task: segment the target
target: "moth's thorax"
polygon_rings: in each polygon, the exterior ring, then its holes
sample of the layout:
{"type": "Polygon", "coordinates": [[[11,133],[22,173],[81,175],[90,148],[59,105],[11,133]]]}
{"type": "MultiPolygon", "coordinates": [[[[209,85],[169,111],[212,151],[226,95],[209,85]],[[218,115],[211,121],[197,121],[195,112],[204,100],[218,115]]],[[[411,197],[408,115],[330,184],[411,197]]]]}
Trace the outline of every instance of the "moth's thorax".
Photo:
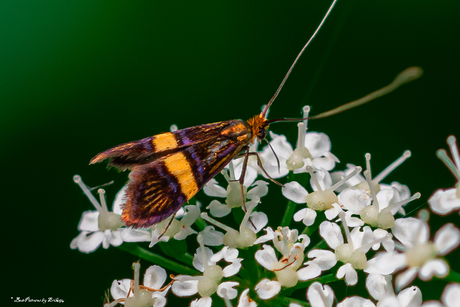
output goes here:
{"type": "Polygon", "coordinates": [[[256,115],[248,120],[247,123],[250,127],[252,133],[251,142],[253,142],[256,137],[260,140],[264,139],[265,138],[268,131],[269,124],[268,120],[260,115],[256,115]]]}
{"type": "Polygon", "coordinates": [[[239,142],[246,144],[250,143],[253,139],[253,133],[251,128],[248,124],[247,122],[239,120],[235,120],[232,124],[225,128],[221,131],[221,135],[226,137],[230,137],[237,140],[239,142]]]}

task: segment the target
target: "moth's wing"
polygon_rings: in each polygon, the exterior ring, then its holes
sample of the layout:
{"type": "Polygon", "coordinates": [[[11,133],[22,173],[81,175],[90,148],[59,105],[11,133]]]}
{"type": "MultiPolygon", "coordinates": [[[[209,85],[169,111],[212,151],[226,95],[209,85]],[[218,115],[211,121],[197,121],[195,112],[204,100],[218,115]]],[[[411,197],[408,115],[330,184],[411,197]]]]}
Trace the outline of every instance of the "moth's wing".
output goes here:
{"type": "Polygon", "coordinates": [[[226,121],[192,127],[172,132],[160,134],[135,141],[122,144],[98,154],[90,161],[90,165],[96,163],[109,159],[109,165],[121,170],[131,169],[137,165],[148,164],[162,157],[182,150],[190,146],[197,145],[218,138],[223,130],[242,121],[236,120],[226,121]]]}
{"type": "Polygon", "coordinates": [[[175,212],[186,202],[190,199],[213,177],[225,167],[250,141],[250,133],[245,126],[233,125],[225,129],[216,137],[205,142],[197,143],[162,157],[150,163],[133,167],[127,189],[127,200],[124,206],[122,217],[127,226],[142,227],[147,227],[162,221],[175,212]]]}

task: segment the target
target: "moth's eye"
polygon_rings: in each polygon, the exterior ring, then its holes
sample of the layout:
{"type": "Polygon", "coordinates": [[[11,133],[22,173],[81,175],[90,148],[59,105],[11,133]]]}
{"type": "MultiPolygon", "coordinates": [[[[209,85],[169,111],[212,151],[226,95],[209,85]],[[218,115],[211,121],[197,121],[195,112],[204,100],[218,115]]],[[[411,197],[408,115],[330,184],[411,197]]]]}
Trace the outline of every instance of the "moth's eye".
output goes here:
{"type": "Polygon", "coordinates": [[[264,139],[266,137],[267,133],[267,129],[263,128],[260,128],[258,134],[258,136],[260,139],[264,139]]]}

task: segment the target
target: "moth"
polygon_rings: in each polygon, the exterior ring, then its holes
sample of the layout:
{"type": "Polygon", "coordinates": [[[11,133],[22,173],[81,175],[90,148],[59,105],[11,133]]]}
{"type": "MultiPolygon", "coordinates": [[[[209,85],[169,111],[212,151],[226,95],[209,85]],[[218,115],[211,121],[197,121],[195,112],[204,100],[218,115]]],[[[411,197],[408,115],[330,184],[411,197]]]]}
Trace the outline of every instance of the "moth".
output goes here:
{"type": "MultiPolygon", "coordinates": [[[[131,170],[126,193],[126,202],[123,209],[122,218],[126,225],[138,228],[147,227],[160,222],[173,215],[189,200],[212,178],[217,174],[233,159],[238,156],[244,156],[243,170],[239,182],[242,189],[247,162],[250,155],[255,155],[258,159],[259,165],[264,172],[262,164],[256,153],[249,152],[249,146],[256,140],[264,140],[268,132],[269,125],[274,122],[289,121],[299,121],[303,119],[281,119],[267,120],[267,114],[270,106],[276,98],[293,68],[304,51],[319,30],[335,4],[334,0],[315,32],[300,52],[291,66],[274,95],[260,114],[254,116],[247,121],[239,120],[231,120],[202,125],[156,135],[139,140],[122,144],[98,154],[89,163],[93,164],[106,160],[110,160],[108,164],[122,171],[131,170]]],[[[319,118],[332,115],[376,98],[394,89],[394,80],[385,93],[376,91],[374,96],[352,102],[332,110],[310,118],[319,118]]]]}

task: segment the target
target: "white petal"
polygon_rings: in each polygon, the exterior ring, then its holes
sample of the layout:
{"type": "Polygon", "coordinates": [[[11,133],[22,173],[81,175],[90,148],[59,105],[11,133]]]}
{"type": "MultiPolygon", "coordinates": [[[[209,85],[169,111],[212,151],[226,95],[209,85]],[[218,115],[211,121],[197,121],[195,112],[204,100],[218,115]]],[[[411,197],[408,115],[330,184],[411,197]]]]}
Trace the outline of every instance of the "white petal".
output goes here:
{"type": "Polygon", "coordinates": [[[187,236],[198,233],[189,226],[182,224],[178,232],[174,235],[174,239],[179,240],[184,240],[187,236]]]}
{"type": "Polygon", "coordinates": [[[310,262],[313,262],[318,265],[321,269],[322,270],[328,270],[336,265],[337,261],[337,260],[334,253],[330,251],[324,250],[318,250],[314,249],[308,253],[308,257],[311,258],[315,258],[310,262]]]}
{"type": "Polygon", "coordinates": [[[405,289],[399,293],[397,297],[400,303],[401,307],[416,307],[421,306],[422,302],[422,294],[419,288],[415,286],[413,286],[405,289]]]}
{"type": "Polygon", "coordinates": [[[339,203],[344,206],[344,208],[350,211],[354,214],[359,214],[361,211],[363,209],[371,204],[371,198],[362,190],[355,188],[347,188],[341,192],[338,196],[339,203]]]}
{"type": "MultiPolygon", "coordinates": [[[[195,268],[201,272],[204,272],[203,255],[202,257],[201,247],[198,247],[193,259],[193,265],[195,268]]],[[[215,263],[210,260],[213,255],[213,254],[212,250],[207,247],[205,247],[205,252],[208,263],[208,265],[214,265],[215,263]]]]}
{"type": "Polygon", "coordinates": [[[124,242],[150,242],[151,240],[151,235],[149,231],[144,229],[143,229],[124,228],[121,233],[121,236],[124,242]]]}
{"type": "Polygon", "coordinates": [[[254,301],[248,296],[249,289],[250,288],[246,289],[242,292],[238,301],[238,303],[237,307],[257,307],[257,303],[254,301]]]}
{"type": "Polygon", "coordinates": [[[455,188],[445,190],[437,190],[434,194],[428,201],[429,204],[432,210],[437,213],[443,215],[448,213],[459,208],[460,208],[460,198],[457,197],[455,188]]]}
{"type": "Polygon", "coordinates": [[[181,222],[185,225],[190,226],[195,223],[196,219],[200,216],[200,210],[199,206],[193,205],[188,205],[184,207],[185,212],[186,212],[184,217],[181,220],[181,222]]]}
{"type": "Polygon", "coordinates": [[[77,249],[78,247],[78,241],[83,237],[85,237],[88,232],[80,232],[77,237],[76,237],[71,241],[70,246],[71,249],[77,249]]]}
{"type": "Polygon", "coordinates": [[[197,293],[198,291],[198,278],[190,276],[184,275],[180,275],[180,276],[176,278],[172,285],[172,292],[177,296],[184,297],[193,295],[197,293]]]}
{"type": "Polygon", "coordinates": [[[347,264],[342,265],[337,272],[337,278],[340,279],[344,277],[347,285],[352,286],[356,284],[358,279],[357,273],[355,269],[349,263],[345,263],[347,264]]]}
{"type": "MultiPolygon", "coordinates": [[[[246,187],[250,187],[254,182],[258,175],[258,173],[256,169],[252,167],[248,164],[246,171],[243,185],[246,187]]],[[[242,173],[243,163],[239,163],[235,165],[234,171],[235,175],[235,179],[239,179],[242,173]]]]}
{"type": "Polygon", "coordinates": [[[309,208],[303,208],[294,214],[294,220],[296,221],[300,221],[301,219],[305,226],[310,226],[314,224],[317,215],[316,211],[309,208]]]}
{"type": "MultiPolygon", "coordinates": [[[[319,184],[323,191],[324,190],[330,188],[332,185],[332,178],[328,171],[325,169],[315,165],[313,163],[309,163],[310,159],[306,159],[306,165],[312,166],[315,170],[315,177],[319,184]]],[[[312,188],[314,191],[318,191],[318,189],[314,180],[310,178],[310,184],[312,188]]],[[[306,168],[307,167],[303,168],[306,173],[306,168]]],[[[318,159],[314,159],[315,162],[318,159]]]]}
{"type": "Polygon", "coordinates": [[[255,258],[259,263],[261,265],[265,268],[269,270],[273,270],[275,265],[278,261],[274,250],[271,246],[267,245],[263,245],[263,249],[262,250],[258,250],[255,254],[255,258]]]}
{"type": "Polygon", "coordinates": [[[421,220],[414,218],[408,217],[410,218],[402,218],[396,219],[394,226],[392,230],[393,235],[404,245],[409,248],[410,248],[417,244],[427,242],[429,235],[429,230],[427,224],[421,220]]]}
{"type": "Polygon", "coordinates": [[[204,297],[202,298],[193,300],[190,305],[190,307],[211,307],[212,305],[212,298],[210,297],[204,297]]]}
{"type": "Polygon", "coordinates": [[[268,182],[261,180],[259,180],[255,182],[254,183],[251,187],[252,187],[250,191],[246,195],[248,199],[253,199],[254,197],[258,197],[260,198],[268,194],[268,182]]]}
{"type": "Polygon", "coordinates": [[[154,300],[153,307],[163,307],[165,306],[167,301],[166,302],[165,294],[164,294],[161,292],[154,292],[153,294],[152,292],[152,297],[154,300]]]}
{"type": "Polygon", "coordinates": [[[223,197],[223,198],[227,197],[227,193],[226,189],[220,186],[219,185],[217,181],[213,178],[203,187],[203,191],[204,191],[206,195],[213,197],[223,197]]]}
{"type": "Polygon", "coordinates": [[[116,194],[112,209],[112,212],[117,214],[120,215],[121,215],[123,210],[122,208],[124,204],[126,201],[126,195],[127,185],[126,185],[116,194]]]}
{"type": "Polygon", "coordinates": [[[272,240],[273,240],[275,236],[275,232],[273,231],[271,227],[268,227],[264,229],[266,232],[266,234],[259,237],[254,243],[254,245],[267,242],[267,241],[272,240]]]}
{"type": "Polygon", "coordinates": [[[378,307],[402,307],[400,304],[398,299],[394,295],[390,295],[385,297],[381,300],[378,302],[378,307]]]}
{"type": "Polygon", "coordinates": [[[344,212],[343,211],[337,203],[333,203],[332,206],[333,207],[324,211],[325,215],[328,220],[331,220],[335,218],[339,215],[340,212],[344,212]]]}
{"type": "Polygon", "coordinates": [[[368,261],[367,268],[363,270],[368,273],[374,273],[384,275],[392,274],[395,271],[402,268],[402,267],[406,266],[406,258],[404,254],[394,253],[396,252],[390,253],[384,252],[378,254],[373,258],[368,261]]]}
{"type": "Polygon", "coordinates": [[[375,307],[375,304],[371,301],[369,299],[365,299],[361,297],[354,296],[352,297],[347,298],[337,305],[337,307],[375,307]]]}
{"type": "Polygon", "coordinates": [[[258,233],[268,222],[268,218],[266,214],[262,212],[252,212],[250,216],[250,222],[248,219],[248,223],[245,225],[249,228],[255,232],[253,233],[258,233]],[[253,227],[255,226],[256,228],[253,227]]]}
{"type": "Polygon", "coordinates": [[[83,212],[77,228],[81,231],[89,231],[87,232],[99,231],[98,221],[99,213],[98,211],[87,211],[83,212]]]}
{"type": "MultiPolygon", "coordinates": [[[[286,136],[285,136],[281,134],[278,135],[270,131],[270,135],[271,139],[270,144],[280,159],[282,159],[287,160],[292,153],[293,149],[291,145],[287,140],[286,136]]],[[[270,152],[272,152],[268,145],[263,148],[267,148],[270,152]]]]}
{"type": "Polygon", "coordinates": [[[223,217],[227,215],[231,212],[231,208],[225,204],[220,203],[218,200],[213,200],[207,208],[208,209],[209,209],[212,216],[217,217],[223,217]]]}
{"type": "Polygon", "coordinates": [[[388,283],[386,279],[383,275],[377,274],[369,274],[367,278],[366,279],[366,287],[369,293],[374,299],[378,301],[384,298],[387,294],[390,289],[388,287],[388,283]]]}
{"type": "Polygon", "coordinates": [[[447,307],[453,307],[457,305],[460,300],[460,284],[456,283],[451,283],[445,287],[442,297],[442,301],[446,306],[447,307]]]}
{"type": "Polygon", "coordinates": [[[320,233],[321,237],[323,237],[327,244],[333,249],[334,249],[339,245],[344,243],[342,233],[340,227],[335,223],[327,222],[329,221],[325,221],[320,224],[320,233]]]}
{"type": "Polygon", "coordinates": [[[223,269],[223,276],[225,277],[229,277],[233,276],[237,274],[241,268],[242,265],[241,264],[242,259],[239,260],[234,262],[227,266],[223,269]]]}
{"type": "MultiPolygon", "coordinates": [[[[329,152],[324,152],[321,156],[317,157],[314,158],[312,162],[317,169],[321,168],[327,171],[334,169],[336,163],[339,162],[338,158],[333,154],[329,152]]],[[[328,189],[332,184],[332,179],[331,182],[327,187],[328,189]]]]}
{"type": "Polygon", "coordinates": [[[449,272],[449,268],[447,264],[444,260],[440,259],[435,259],[429,261],[423,265],[420,269],[419,274],[420,279],[425,280],[431,280],[433,276],[443,277],[447,276],[448,272],[449,272]]]}
{"type": "MultiPolygon", "coordinates": [[[[259,155],[263,163],[263,167],[266,171],[273,179],[280,178],[286,176],[289,172],[286,162],[287,158],[283,158],[283,152],[279,151],[275,148],[273,148],[277,155],[279,159],[279,165],[272,151],[269,146],[265,146],[262,151],[259,155]]],[[[262,172],[262,175],[266,178],[265,172],[262,172]]],[[[292,147],[291,152],[292,154],[292,147]]]]}
{"type": "Polygon", "coordinates": [[[157,289],[157,290],[161,288],[166,280],[167,276],[166,270],[161,267],[156,265],[151,265],[146,271],[144,275],[143,284],[143,285],[153,289],[157,289]]]}
{"type": "Polygon", "coordinates": [[[441,255],[445,255],[454,249],[459,245],[460,241],[460,231],[452,224],[450,223],[445,225],[440,229],[437,232],[434,239],[435,244],[438,249],[438,253],[441,255]]]}
{"type": "MultiPolygon", "coordinates": [[[[396,189],[388,188],[390,189],[381,189],[377,194],[377,198],[379,205],[379,207],[380,211],[381,211],[391,205],[400,201],[399,194],[396,189]]],[[[394,214],[398,211],[395,209],[391,211],[394,214]]]]}
{"type": "Polygon", "coordinates": [[[409,269],[404,272],[400,273],[396,278],[395,283],[396,287],[396,291],[399,292],[402,288],[406,287],[409,283],[413,281],[413,280],[416,276],[418,271],[418,268],[411,268],[413,269],[409,269]]]}
{"type": "Polygon", "coordinates": [[[237,297],[238,291],[235,289],[232,288],[239,285],[239,283],[237,282],[224,282],[220,284],[217,289],[217,295],[223,298],[229,299],[232,300],[237,297]]]}
{"type": "Polygon", "coordinates": [[[151,241],[149,245],[150,248],[154,246],[157,243],[161,241],[162,242],[168,242],[169,240],[169,236],[163,235],[160,239],[160,236],[163,231],[160,233],[159,229],[155,228],[152,232],[151,236],[151,241]]]}
{"type": "Polygon", "coordinates": [[[334,293],[331,288],[327,285],[322,286],[319,282],[315,282],[308,288],[307,293],[307,298],[310,303],[312,307],[331,307],[334,301],[334,293]]]}
{"type": "Polygon", "coordinates": [[[312,132],[307,132],[305,138],[305,147],[307,147],[313,157],[317,157],[325,153],[326,152],[330,152],[331,147],[331,143],[329,138],[326,134],[322,133],[312,132]]]}
{"type": "Polygon", "coordinates": [[[286,183],[282,189],[282,194],[288,199],[296,203],[301,204],[306,203],[306,198],[308,194],[308,193],[303,186],[301,186],[298,182],[294,181],[291,182],[287,183],[286,183]]]}
{"type": "Polygon", "coordinates": [[[270,279],[264,278],[255,286],[255,289],[258,295],[261,299],[269,299],[273,297],[279,293],[281,289],[281,284],[276,281],[272,281],[268,280],[270,279]]]}
{"type": "MultiPolygon", "coordinates": [[[[112,297],[116,300],[120,298],[127,298],[128,296],[128,292],[130,292],[131,279],[125,279],[121,280],[114,280],[111,286],[111,293],[112,297]]],[[[133,293],[130,293],[130,296],[133,296],[133,293]]]]}
{"type": "Polygon", "coordinates": [[[224,235],[222,232],[216,231],[214,227],[212,226],[208,226],[200,233],[203,239],[203,243],[208,246],[219,246],[223,244],[223,239],[224,235]]]}
{"type": "Polygon", "coordinates": [[[312,279],[319,276],[321,273],[321,269],[317,264],[312,262],[308,262],[306,267],[301,268],[297,271],[299,279],[299,280],[303,281],[312,279]]]}
{"type": "Polygon", "coordinates": [[[80,252],[89,253],[95,251],[101,244],[105,236],[103,232],[99,231],[91,234],[87,234],[86,232],[81,232],[86,234],[84,235],[86,236],[82,236],[79,240],[77,244],[78,249],[80,252]]]}
{"type": "Polygon", "coordinates": [[[111,233],[111,237],[109,241],[109,242],[111,245],[116,247],[121,245],[123,242],[123,240],[121,236],[122,232],[123,229],[119,229],[117,230],[106,230],[106,232],[108,231],[111,233]]]}

